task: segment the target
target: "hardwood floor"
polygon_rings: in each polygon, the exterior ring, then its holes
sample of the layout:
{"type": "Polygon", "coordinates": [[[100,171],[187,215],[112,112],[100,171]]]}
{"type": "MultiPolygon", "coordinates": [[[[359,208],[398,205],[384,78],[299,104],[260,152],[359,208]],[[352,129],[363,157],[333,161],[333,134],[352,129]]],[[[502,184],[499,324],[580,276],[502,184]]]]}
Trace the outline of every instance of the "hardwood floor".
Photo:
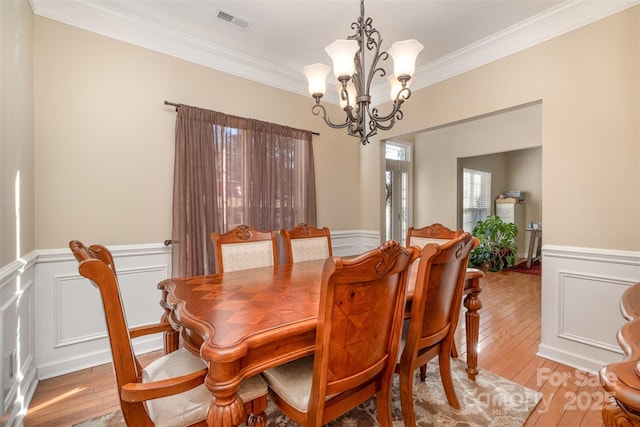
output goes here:
{"type": "MultiPolygon", "coordinates": [[[[484,369],[543,393],[543,398],[526,422],[525,427],[539,427],[560,426],[585,427],[602,426],[601,411],[605,393],[599,385],[597,377],[561,364],[536,356],[538,345],[540,341],[540,277],[516,272],[487,273],[482,282],[483,291],[481,295],[482,304],[479,349],[480,376],[484,369]]],[[[41,381],[32,400],[24,423],[25,427],[71,425],[96,416],[110,412],[118,408],[117,396],[111,366],[108,364],[41,381]]],[[[463,359],[465,349],[464,318],[461,316],[461,326],[457,333],[457,347],[463,359]]]]}

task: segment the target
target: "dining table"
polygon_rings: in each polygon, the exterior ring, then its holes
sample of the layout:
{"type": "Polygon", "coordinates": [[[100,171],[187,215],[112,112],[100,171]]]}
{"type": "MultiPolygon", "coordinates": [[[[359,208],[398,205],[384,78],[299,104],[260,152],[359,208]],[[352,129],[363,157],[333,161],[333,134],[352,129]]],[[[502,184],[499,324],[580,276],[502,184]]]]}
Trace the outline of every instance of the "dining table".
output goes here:
{"type": "MultiPolygon", "coordinates": [[[[165,352],[173,351],[180,345],[202,358],[209,367],[205,384],[214,397],[208,411],[207,424],[211,427],[229,427],[241,424],[246,419],[243,403],[237,394],[241,381],[270,368],[314,353],[321,280],[325,259],[233,271],[196,277],[172,278],[161,281],[157,286],[162,292],[161,306],[164,310],[163,319],[173,326],[174,331],[165,334],[165,352]]],[[[477,350],[479,331],[479,311],[482,306],[479,298],[482,270],[468,269],[465,277],[464,294],[466,337],[467,374],[473,381],[477,374],[477,350]]],[[[407,301],[409,305],[413,292],[413,279],[416,269],[412,267],[407,290],[407,301]]]]}

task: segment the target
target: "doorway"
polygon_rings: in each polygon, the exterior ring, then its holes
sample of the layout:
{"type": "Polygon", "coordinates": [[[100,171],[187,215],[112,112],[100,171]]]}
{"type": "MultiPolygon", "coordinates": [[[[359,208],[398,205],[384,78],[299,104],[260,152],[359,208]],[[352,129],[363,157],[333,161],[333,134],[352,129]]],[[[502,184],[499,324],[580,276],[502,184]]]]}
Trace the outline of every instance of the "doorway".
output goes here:
{"type": "Polygon", "coordinates": [[[412,182],[412,145],[400,142],[386,142],[385,149],[385,240],[395,240],[399,242],[404,246],[408,227],[412,220],[411,216],[412,206],[411,194],[412,182]]]}

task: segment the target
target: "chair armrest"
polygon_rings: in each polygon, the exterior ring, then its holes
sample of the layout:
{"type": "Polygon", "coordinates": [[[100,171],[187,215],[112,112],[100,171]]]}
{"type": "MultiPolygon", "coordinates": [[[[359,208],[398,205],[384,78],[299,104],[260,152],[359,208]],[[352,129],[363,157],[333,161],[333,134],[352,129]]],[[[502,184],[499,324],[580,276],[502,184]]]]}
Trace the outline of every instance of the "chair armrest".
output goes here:
{"type": "Polygon", "coordinates": [[[203,384],[208,372],[207,367],[189,374],[164,380],[145,383],[129,383],[122,386],[120,393],[122,400],[129,402],[139,402],[157,398],[169,396],[181,393],[203,384]]]}
{"type": "Polygon", "coordinates": [[[132,328],[129,329],[129,333],[131,338],[135,338],[151,334],[159,333],[164,332],[170,332],[175,331],[169,323],[159,323],[132,328]]]}

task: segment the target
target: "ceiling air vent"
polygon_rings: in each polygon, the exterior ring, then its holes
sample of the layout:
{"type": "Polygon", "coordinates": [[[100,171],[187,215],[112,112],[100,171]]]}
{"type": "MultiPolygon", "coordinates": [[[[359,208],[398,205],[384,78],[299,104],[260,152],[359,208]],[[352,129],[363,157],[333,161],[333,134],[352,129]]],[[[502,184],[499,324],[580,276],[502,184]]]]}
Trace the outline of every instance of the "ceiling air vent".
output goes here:
{"type": "Polygon", "coordinates": [[[228,11],[222,10],[218,10],[216,17],[221,20],[228,23],[238,27],[239,28],[246,31],[248,30],[252,23],[248,20],[240,17],[228,11]]]}

